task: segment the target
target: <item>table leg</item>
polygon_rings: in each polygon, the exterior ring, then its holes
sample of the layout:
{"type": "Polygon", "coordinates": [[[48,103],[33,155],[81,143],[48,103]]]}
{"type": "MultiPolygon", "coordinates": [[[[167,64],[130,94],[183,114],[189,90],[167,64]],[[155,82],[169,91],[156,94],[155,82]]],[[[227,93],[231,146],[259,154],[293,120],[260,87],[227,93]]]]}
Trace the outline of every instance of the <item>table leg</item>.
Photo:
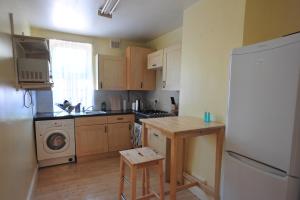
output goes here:
{"type": "Polygon", "coordinates": [[[179,185],[183,185],[184,183],[183,173],[184,171],[184,158],[185,160],[184,156],[185,152],[184,153],[185,149],[185,144],[184,140],[186,139],[179,138],[181,139],[177,139],[177,170],[177,181],[179,185]]]}
{"type": "Polygon", "coordinates": [[[166,151],[165,166],[165,181],[168,183],[170,183],[170,177],[171,161],[170,157],[171,151],[171,142],[170,138],[167,138],[166,141],[166,151]]]}
{"type": "Polygon", "coordinates": [[[144,168],[142,171],[142,194],[145,195],[146,193],[146,172],[144,168]]]}
{"type": "Polygon", "coordinates": [[[142,127],[142,145],[145,146],[143,147],[148,146],[148,130],[143,122],[142,127]]]}
{"type": "MultiPolygon", "coordinates": [[[[147,167],[143,169],[143,178],[142,183],[143,181],[142,186],[143,184],[142,192],[143,196],[144,196],[150,193],[150,179],[149,170],[147,167]]],[[[145,198],[145,200],[147,200],[150,198],[145,198]]]]}
{"type": "MultiPolygon", "coordinates": [[[[177,149],[177,164],[178,162],[177,169],[177,182],[181,185],[185,184],[184,183],[183,173],[185,168],[184,164],[185,162],[185,140],[187,139],[181,138],[179,140],[178,138],[177,149]]],[[[165,177],[165,181],[169,183],[170,181],[170,177],[171,159],[171,141],[168,137],[166,143],[166,166],[165,177]]]]}
{"type": "Polygon", "coordinates": [[[164,178],[163,165],[163,161],[161,160],[160,159],[158,168],[159,176],[159,192],[160,200],[164,200],[164,178]]]}
{"type": "Polygon", "coordinates": [[[124,190],[124,181],[125,171],[125,167],[124,162],[122,156],[120,159],[120,180],[119,185],[120,183],[119,188],[118,199],[121,200],[122,198],[122,194],[124,190]]]}
{"type": "Polygon", "coordinates": [[[223,128],[219,130],[216,137],[217,141],[216,142],[216,149],[215,172],[215,188],[214,186],[215,192],[215,200],[219,200],[220,198],[220,189],[221,171],[221,167],[222,159],[223,147],[224,139],[225,129],[223,128]]]}
{"type": "Polygon", "coordinates": [[[172,139],[171,137],[171,164],[170,181],[170,200],[176,200],[176,196],[177,180],[177,164],[178,166],[177,159],[177,149],[178,141],[177,137],[173,137],[172,139]]]}
{"type": "MultiPolygon", "coordinates": [[[[146,188],[145,186],[145,192],[146,194],[150,194],[150,180],[149,169],[147,168],[143,169],[145,170],[145,184],[146,188]]],[[[145,199],[148,200],[148,199],[149,198],[145,199]]]]}

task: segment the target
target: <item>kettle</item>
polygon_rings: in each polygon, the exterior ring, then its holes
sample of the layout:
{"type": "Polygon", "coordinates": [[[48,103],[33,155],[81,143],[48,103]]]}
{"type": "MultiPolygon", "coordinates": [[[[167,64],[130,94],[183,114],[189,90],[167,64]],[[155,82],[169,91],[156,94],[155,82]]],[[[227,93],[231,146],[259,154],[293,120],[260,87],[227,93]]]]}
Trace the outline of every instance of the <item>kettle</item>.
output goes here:
{"type": "Polygon", "coordinates": [[[135,107],[136,105],[135,110],[137,111],[141,111],[141,100],[139,99],[137,99],[135,103],[135,107]]]}

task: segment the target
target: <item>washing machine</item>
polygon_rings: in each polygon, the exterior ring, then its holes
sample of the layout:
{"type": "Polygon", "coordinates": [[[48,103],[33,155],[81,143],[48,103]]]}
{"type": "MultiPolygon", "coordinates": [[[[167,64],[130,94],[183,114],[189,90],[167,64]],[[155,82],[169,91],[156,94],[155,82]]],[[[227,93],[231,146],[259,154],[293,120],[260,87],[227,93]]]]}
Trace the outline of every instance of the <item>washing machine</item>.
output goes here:
{"type": "Polygon", "coordinates": [[[57,119],[54,120],[35,121],[36,144],[37,154],[37,158],[39,167],[43,167],[61,164],[66,163],[75,162],[75,147],[74,124],[74,119],[57,119]]]}

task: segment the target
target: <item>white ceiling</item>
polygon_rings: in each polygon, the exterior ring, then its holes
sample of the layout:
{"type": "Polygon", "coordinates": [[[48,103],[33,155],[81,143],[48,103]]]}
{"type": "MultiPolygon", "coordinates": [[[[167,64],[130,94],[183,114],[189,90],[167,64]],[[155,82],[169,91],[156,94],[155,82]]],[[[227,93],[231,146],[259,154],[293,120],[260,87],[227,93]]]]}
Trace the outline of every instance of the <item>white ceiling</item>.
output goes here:
{"type": "Polygon", "coordinates": [[[121,0],[114,13],[112,19],[101,17],[97,15],[98,8],[103,5],[105,0],[0,0],[0,23],[8,20],[7,16],[8,12],[13,12],[15,18],[20,17],[25,18],[32,26],[59,31],[94,36],[118,38],[136,40],[149,40],[172,30],[182,25],[183,10],[199,0],[121,0]]]}

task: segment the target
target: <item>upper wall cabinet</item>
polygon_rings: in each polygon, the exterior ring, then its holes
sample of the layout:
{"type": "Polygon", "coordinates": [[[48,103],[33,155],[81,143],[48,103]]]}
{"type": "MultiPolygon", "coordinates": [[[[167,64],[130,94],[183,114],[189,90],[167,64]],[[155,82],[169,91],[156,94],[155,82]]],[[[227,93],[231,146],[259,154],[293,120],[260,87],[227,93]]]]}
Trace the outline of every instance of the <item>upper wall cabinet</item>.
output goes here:
{"type": "Polygon", "coordinates": [[[180,90],[180,79],[181,59],[181,45],[175,45],[164,49],[164,55],[163,74],[163,89],[166,90],[180,90]]]}
{"type": "Polygon", "coordinates": [[[125,58],[120,56],[115,56],[99,55],[99,53],[96,57],[96,62],[98,65],[98,77],[99,79],[98,84],[98,88],[101,90],[126,90],[126,65],[125,58]]]}
{"type": "Polygon", "coordinates": [[[154,69],[163,67],[163,50],[159,50],[157,51],[152,53],[148,55],[148,69],[154,69]]]}
{"type": "Polygon", "coordinates": [[[155,88],[156,78],[156,74],[154,70],[151,70],[147,69],[147,56],[153,51],[150,49],[138,47],[128,47],[126,50],[127,73],[127,89],[130,90],[154,90],[155,88]]]}

